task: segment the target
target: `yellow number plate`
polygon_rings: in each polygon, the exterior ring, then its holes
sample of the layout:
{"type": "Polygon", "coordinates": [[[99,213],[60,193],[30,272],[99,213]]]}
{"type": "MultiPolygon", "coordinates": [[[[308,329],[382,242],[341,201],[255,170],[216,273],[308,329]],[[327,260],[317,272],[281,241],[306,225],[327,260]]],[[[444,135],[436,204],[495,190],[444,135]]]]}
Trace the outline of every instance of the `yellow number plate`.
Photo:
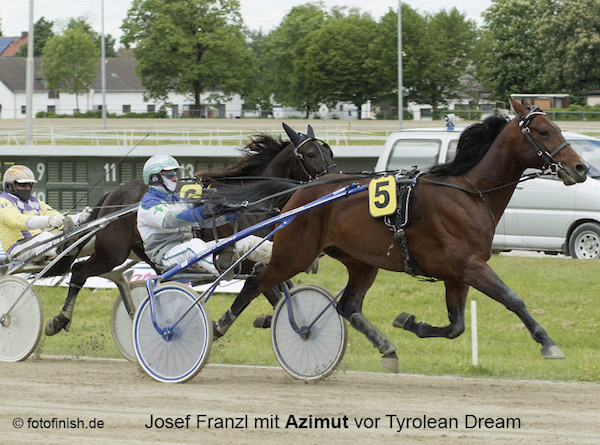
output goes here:
{"type": "Polygon", "coordinates": [[[379,217],[392,214],[397,209],[397,198],[395,177],[391,176],[386,176],[381,178],[373,179],[369,184],[369,211],[373,217],[379,217]]]}
{"type": "Polygon", "coordinates": [[[186,184],[180,190],[179,194],[182,198],[193,199],[199,199],[202,194],[202,185],[198,184],[186,184]]]}

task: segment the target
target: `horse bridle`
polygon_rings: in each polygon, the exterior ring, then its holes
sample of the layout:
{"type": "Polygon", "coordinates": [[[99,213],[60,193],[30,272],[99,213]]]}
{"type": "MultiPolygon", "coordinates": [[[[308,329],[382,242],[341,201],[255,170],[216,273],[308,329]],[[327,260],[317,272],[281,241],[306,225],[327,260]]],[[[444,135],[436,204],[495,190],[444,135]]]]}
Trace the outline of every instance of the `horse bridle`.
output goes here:
{"type": "Polygon", "coordinates": [[[313,138],[305,135],[299,134],[306,137],[298,146],[294,146],[293,152],[300,165],[300,166],[310,181],[319,177],[327,173],[331,169],[336,166],[335,162],[327,163],[324,156],[324,150],[328,148],[331,153],[331,147],[325,142],[319,139],[313,138]],[[300,148],[308,142],[314,142],[318,148],[319,153],[322,161],[323,168],[321,172],[314,174],[314,176],[309,173],[304,163],[304,155],[300,152],[300,148]]]}
{"type": "Polygon", "coordinates": [[[534,117],[538,115],[546,115],[546,113],[542,111],[536,106],[529,106],[526,114],[518,118],[522,133],[523,133],[528,141],[533,145],[537,152],[538,157],[541,157],[544,163],[542,171],[548,171],[554,175],[558,175],[560,171],[565,171],[560,162],[555,161],[554,156],[560,152],[564,148],[570,144],[566,141],[559,145],[556,149],[551,152],[540,146],[536,140],[532,135],[529,126],[534,117]]]}

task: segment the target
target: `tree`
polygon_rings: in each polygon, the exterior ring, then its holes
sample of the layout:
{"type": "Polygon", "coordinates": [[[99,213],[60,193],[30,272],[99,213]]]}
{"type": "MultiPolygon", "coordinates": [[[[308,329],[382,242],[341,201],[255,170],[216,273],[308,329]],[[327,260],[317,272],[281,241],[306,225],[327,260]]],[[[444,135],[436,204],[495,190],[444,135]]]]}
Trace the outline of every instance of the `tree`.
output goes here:
{"type": "Polygon", "coordinates": [[[126,18],[121,28],[124,32],[121,42],[127,47],[133,46],[133,52],[138,62],[137,72],[150,97],[160,100],[166,100],[169,92],[192,95],[194,102],[193,115],[199,115],[201,94],[207,91],[213,91],[212,99],[216,101],[236,93],[243,93],[252,89],[252,80],[255,76],[254,60],[244,38],[238,0],[134,0],[126,18]]]}
{"type": "MultiPolygon", "coordinates": [[[[549,20],[556,13],[555,0],[516,0],[506,1],[494,0],[492,5],[483,14],[484,22],[480,39],[477,45],[476,67],[478,80],[492,93],[493,99],[506,101],[510,93],[539,93],[550,84],[545,76],[547,64],[546,53],[549,35],[540,34],[541,24],[549,20]]],[[[559,32],[563,25],[562,23],[554,28],[551,32],[559,32]]]]}
{"type": "Polygon", "coordinates": [[[376,33],[376,23],[370,15],[354,13],[346,17],[328,20],[326,24],[308,35],[305,42],[306,46],[304,57],[293,61],[297,74],[320,98],[325,103],[350,102],[357,106],[360,112],[361,107],[366,101],[375,97],[379,91],[374,81],[374,74],[368,61],[370,43],[374,40],[376,33]]]}
{"type": "MultiPolygon", "coordinates": [[[[101,51],[102,40],[101,33],[94,31],[89,23],[87,18],[83,17],[76,18],[70,18],[67,25],[67,29],[81,28],[84,32],[92,37],[95,44],[100,51],[101,51]]],[[[116,51],[115,49],[116,41],[111,34],[105,34],[105,57],[116,57],[116,51]]]]}
{"type": "Polygon", "coordinates": [[[544,75],[543,90],[537,92],[566,92],[576,97],[580,97],[582,92],[593,90],[597,90],[600,82],[600,66],[598,62],[600,55],[600,2],[596,0],[563,0],[556,5],[556,12],[548,17],[546,21],[540,22],[540,29],[538,35],[544,36],[545,48],[543,60],[544,66],[540,67],[540,75],[544,75]]]}
{"type": "Polygon", "coordinates": [[[300,74],[314,72],[313,60],[308,66],[296,61],[303,61],[306,48],[305,38],[312,32],[319,29],[326,23],[327,16],[321,4],[306,4],[294,7],[283,19],[280,25],[269,34],[264,43],[264,49],[261,61],[264,71],[264,78],[267,85],[271,88],[274,100],[283,105],[305,110],[307,118],[311,111],[316,111],[323,100],[306,81],[307,77],[300,74]]]}
{"type": "Polygon", "coordinates": [[[250,49],[256,62],[256,77],[250,89],[243,95],[244,103],[244,108],[250,110],[269,110],[272,108],[271,101],[271,90],[270,86],[265,80],[265,76],[266,66],[264,62],[263,54],[265,47],[264,43],[266,39],[266,36],[261,29],[257,31],[247,30],[246,33],[250,49]]]}
{"type": "MultiPolygon", "coordinates": [[[[49,38],[53,37],[54,33],[52,29],[54,25],[54,22],[48,21],[42,16],[39,20],[34,23],[34,49],[33,53],[34,57],[41,57],[43,53],[43,50],[49,38]]],[[[20,49],[16,56],[23,57],[27,57],[27,49],[28,45],[26,42],[20,49]]]]}
{"type": "Polygon", "coordinates": [[[407,86],[407,98],[416,102],[431,104],[434,111],[441,105],[446,104],[448,100],[460,97],[462,91],[461,78],[463,74],[468,68],[476,36],[475,22],[466,19],[464,14],[460,13],[455,7],[448,11],[442,10],[434,15],[426,14],[426,33],[424,38],[419,44],[412,61],[408,61],[415,76],[407,86]]]}
{"type": "Polygon", "coordinates": [[[97,74],[99,51],[95,45],[91,36],[79,28],[68,29],[61,35],[55,35],[49,39],[43,51],[41,72],[49,89],[75,94],[77,107],[79,109],[78,99],[80,94],[88,91],[97,74]]]}
{"type": "MultiPolygon", "coordinates": [[[[370,46],[369,55],[367,62],[378,90],[377,96],[372,99],[382,99],[397,102],[398,96],[398,16],[396,11],[390,9],[378,22],[375,36],[370,46]]],[[[422,53],[421,47],[426,38],[426,20],[403,1],[402,6],[402,73],[404,96],[421,76],[419,69],[419,59],[422,53]]]]}

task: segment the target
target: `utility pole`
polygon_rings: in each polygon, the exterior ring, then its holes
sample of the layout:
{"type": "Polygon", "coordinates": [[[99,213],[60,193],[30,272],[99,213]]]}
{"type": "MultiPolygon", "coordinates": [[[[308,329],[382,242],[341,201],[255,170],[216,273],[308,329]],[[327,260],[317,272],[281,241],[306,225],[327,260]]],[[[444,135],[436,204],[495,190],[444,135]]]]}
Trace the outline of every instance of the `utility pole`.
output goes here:
{"type": "Polygon", "coordinates": [[[101,66],[101,77],[102,99],[102,126],[104,134],[106,131],[106,67],[106,62],[105,41],[104,18],[104,0],[102,0],[101,5],[101,66]]]}
{"type": "Polygon", "coordinates": [[[29,22],[28,41],[26,67],[26,128],[25,141],[26,145],[33,145],[32,131],[33,109],[33,98],[34,76],[35,76],[34,69],[34,26],[33,22],[34,10],[34,0],[29,0],[29,22]]]}
{"type": "Polygon", "coordinates": [[[401,0],[398,0],[398,111],[399,129],[402,130],[403,128],[403,89],[402,66],[402,37],[401,14],[401,8],[402,4],[401,0]]]}

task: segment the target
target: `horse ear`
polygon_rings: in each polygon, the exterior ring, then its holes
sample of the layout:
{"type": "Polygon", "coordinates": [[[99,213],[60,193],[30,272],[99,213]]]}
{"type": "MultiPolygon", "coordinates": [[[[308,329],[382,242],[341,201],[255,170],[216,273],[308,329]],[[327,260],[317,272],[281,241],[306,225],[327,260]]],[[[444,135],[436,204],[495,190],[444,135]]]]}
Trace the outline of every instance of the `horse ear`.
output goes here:
{"type": "Polygon", "coordinates": [[[283,122],[282,121],[282,125],[286,133],[296,148],[302,141],[302,139],[300,135],[293,130],[293,129],[283,122]]]}
{"type": "Polygon", "coordinates": [[[308,125],[307,134],[308,137],[312,139],[315,139],[315,136],[313,128],[312,129],[311,125],[308,125]]]}
{"type": "Polygon", "coordinates": [[[525,106],[523,105],[518,101],[511,98],[510,99],[511,104],[514,109],[516,114],[519,116],[526,114],[528,110],[527,110],[525,106]]]}

